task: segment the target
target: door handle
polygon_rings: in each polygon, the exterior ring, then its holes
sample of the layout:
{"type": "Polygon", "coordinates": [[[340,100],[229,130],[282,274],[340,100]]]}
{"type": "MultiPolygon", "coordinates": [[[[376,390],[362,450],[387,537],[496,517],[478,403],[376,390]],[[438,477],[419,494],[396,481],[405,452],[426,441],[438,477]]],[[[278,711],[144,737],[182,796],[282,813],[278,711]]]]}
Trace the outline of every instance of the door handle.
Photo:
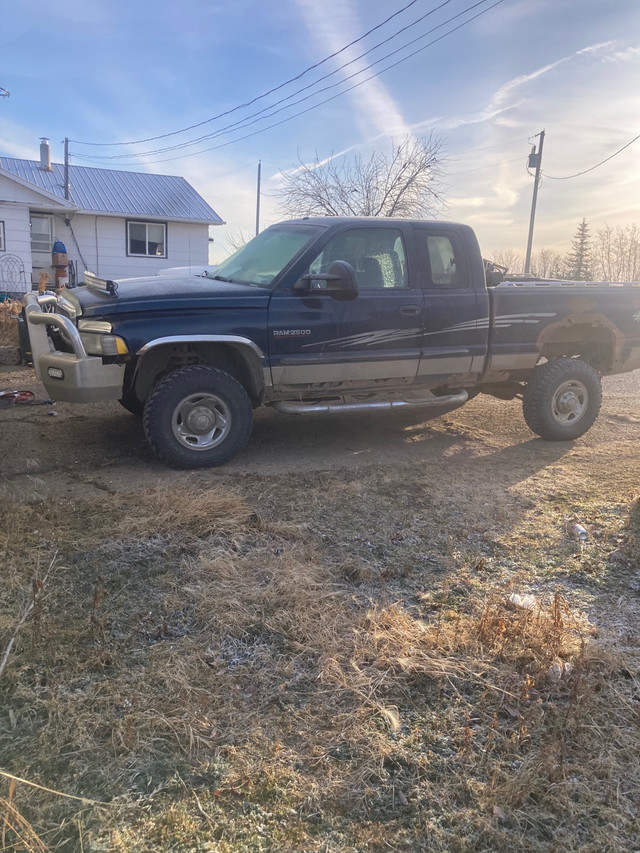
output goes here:
{"type": "Polygon", "coordinates": [[[399,310],[401,314],[406,315],[417,315],[420,310],[418,306],[410,305],[404,305],[406,306],[401,306],[399,310]]]}

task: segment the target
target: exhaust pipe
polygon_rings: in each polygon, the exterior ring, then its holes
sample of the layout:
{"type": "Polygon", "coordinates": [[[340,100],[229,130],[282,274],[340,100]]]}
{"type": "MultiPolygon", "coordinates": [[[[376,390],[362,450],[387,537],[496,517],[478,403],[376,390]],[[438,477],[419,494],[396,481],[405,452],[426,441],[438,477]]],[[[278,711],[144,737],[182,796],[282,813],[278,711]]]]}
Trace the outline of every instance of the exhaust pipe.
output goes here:
{"type": "Polygon", "coordinates": [[[464,389],[448,395],[438,396],[430,393],[428,397],[406,400],[375,401],[363,403],[357,403],[335,402],[319,403],[291,401],[278,401],[271,404],[273,408],[282,413],[289,414],[334,413],[351,413],[369,411],[387,411],[399,409],[461,405],[468,400],[468,392],[464,389]]]}

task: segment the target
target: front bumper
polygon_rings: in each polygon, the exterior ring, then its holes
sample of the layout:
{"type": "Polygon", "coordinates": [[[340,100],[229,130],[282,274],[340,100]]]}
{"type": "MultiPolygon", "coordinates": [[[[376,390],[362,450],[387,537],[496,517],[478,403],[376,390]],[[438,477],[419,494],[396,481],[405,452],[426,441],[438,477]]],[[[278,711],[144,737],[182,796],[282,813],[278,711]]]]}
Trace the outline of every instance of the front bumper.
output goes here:
{"type": "Polygon", "coordinates": [[[24,309],[36,377],[43,383],[50,398],[56,401],[87,403],[121,399],[125,366],[117,364],[104,364],[101,356],[88,356],[73,320],[61,314],[43,310],[43,306],[55,308],[55,298],[48,296],[43,299],[34,293],[27,293],[23,300],[24,309]],[[57,351],[47,333],[47,326],[57,327],[73,349],[72,353],[57,351]]]}

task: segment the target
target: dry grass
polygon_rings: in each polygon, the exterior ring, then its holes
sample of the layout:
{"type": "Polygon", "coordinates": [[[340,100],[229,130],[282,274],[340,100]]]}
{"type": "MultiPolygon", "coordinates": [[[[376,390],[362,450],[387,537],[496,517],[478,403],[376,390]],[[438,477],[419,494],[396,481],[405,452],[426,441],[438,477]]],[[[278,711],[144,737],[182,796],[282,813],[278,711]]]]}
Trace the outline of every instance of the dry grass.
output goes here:
{"type": "Polygon", "coordinates": [[[150,537],[154,535],[169,535],[173,537],[180,534],[198,539],[207,537],[221,530],[229,534],[241,529],[247,524],[252,513],[236,494],[230,493],[220,494],[214,490],[210,492],[184,487],[176,494],[165,489],[155,489],[142,494],[136,493],[129,499],[125,514],[116,526],[117,534],[122,537],[150,537]]]}
{"type": "Polygon", "coordinates": [[[599,508],[579,498],[537,500],[520,511],[535,517],[537,538],[514,517],[513,496],[496,488],[487,503],[486,489],[461,496],[446,483],[428,485],[404,470],[359,479],[310,477],[299,494],[273,493],[260,481],[246,488],[255,501],[219,487],[162,489],[73,507],[5,506],[2,553],[10,581],[2,601],[4,642],[27,583],[48,548],[61,547],[61,564],[43,591],[40,617],[24,627],[1,681],[0,747],[4,768],[19,776],[108,806],[73,801],[20,783],[5,792],[3,850],[40,850],[36,841],[62,851],[363,851],[478,851],[503,849],[627,853],[638,836],[640,652],[635,633],[637,606],[629,591],[640,561],[640,508],[637,502],[599,508]],[[585,550],[566,538],[563,518],[575,512],[602,535],[585,550]],[[603,578],[617,591],[610,610],[593,608],[603,578]],[[37,522],[48,546],[35,536],[25,547],[20,534],[37,522]],[[512,593],[534,596],[529,610],[513,605],[512,593]],[[288,521],[277,507],[289,505],[288,521]]]}
{"type": "Polygon", "coordinates": [[[10,798],[6,800],[0,796],[0,810],[2,814],[2,838],[0,842],[3,850],[10,849],[30,851],[28,853],[49,853],[49,849],[37,834],[31,825],[11,803],[12,793],[10,793],[10,798]]]}
{"type": "Polygon", "coordinates": [[[9,299],[0,303],[0,346],[17,346],[19,342],[16,318],[22,309],[22,304],[18,301],[9,299]]]}

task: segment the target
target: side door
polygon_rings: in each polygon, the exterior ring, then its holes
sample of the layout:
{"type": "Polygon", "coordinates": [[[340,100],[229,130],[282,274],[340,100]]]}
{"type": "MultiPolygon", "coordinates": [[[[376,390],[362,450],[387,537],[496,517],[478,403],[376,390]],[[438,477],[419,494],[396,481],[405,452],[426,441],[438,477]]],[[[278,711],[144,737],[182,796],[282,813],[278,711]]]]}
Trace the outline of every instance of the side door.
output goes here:
{"type": "Polygon", "coordinates": [[[273,382],[277,389],[318,390],[343,390],[412,384],[415,380],[420,360],[423,331],[424,293],[419,281],[411,277],[411,267],[416,263],[410,255],[412,241],[407,239],[408,226],[380,222],[371,225],[342,229],[333,235],[304,271],[318,277],[328,271],[333,260],[347,261],[354,268],[359,294],[351,300],[335,299],[320,281],[313,282],[310,293],[289,296],[284,300],[275,292],[270,307],[273,382]],[[286,304],[292,311],[288,319],[290,328],[279,331],[275,328],[284,318],[281,310],[286,304]],[[297,310],[292,303],[296,298],[298,302],[297,310]]]}
{"type": "Polygon", "coordinates": [[[337,334],[336,300],[326,291],[316,286],[307,292],[293,291],[293,285],[307,269],[309,265],[298,269],[283,282],[281,286],[273,292],[269,306],[269,355],[273,387],[276,392],[289,391],[300,393],[315,388],[332,387],[335,383],[335,372],[332,357],[327,353],[328,341],[334,339],[337,334]]]}
{"type": "MultiPolygon", "coordinates": [[[[39,273],[50,269],[52,262],[53,230],[53,217],[47,214],[30,213],[31,249],[33,277],[33,283],[38,284],[39,273]]],[[[52,281],[49,286],[53,287],[54,283],[52,281]]]]}
{"type": "Polygon", "coordinates": [[[454,229],[426,223],[414,225],[416,248],[420,262],[425,301],[423,346],[418,371],[418,383],[433,385],[454,377],[467,378],[480,373],[484,365],[488,320],[479,323],[477,294],[473,284],[473,277],[460,233],[454,229]]]}

